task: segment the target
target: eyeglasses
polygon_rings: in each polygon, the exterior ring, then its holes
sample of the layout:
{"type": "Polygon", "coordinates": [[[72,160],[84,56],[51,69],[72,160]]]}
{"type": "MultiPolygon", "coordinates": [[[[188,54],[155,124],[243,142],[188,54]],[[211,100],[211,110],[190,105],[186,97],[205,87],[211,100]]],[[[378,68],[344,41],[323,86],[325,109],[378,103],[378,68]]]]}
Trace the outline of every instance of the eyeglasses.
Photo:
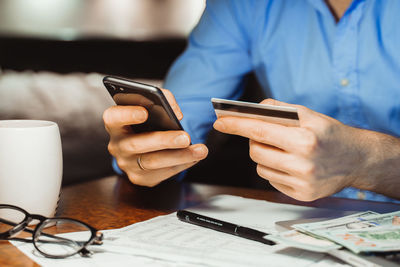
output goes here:
{"type": "Polygon", "coordinates": [[[65,258],[77,254],[87,257],[92,254],[86,247],[90,245],[102,245],[103,234],[91,226],[78,220],[67,218],[49,218],[35,214],[31,214],[23,209],[16,206],[4,204],[0,204],[0,240],[13,240],[25,242],[32,242],[35,248],[43,255],[50,258],[65,258]],[[58,227],[80,231],[85,231],[75,237],[70,237],[66,238],[52,234],[53,229],[50,228],[54,225],[58,227]],[[12,237],[22,231],[28,232],[32,234],[32,239],[12,237]],[[28,228],[28,224],[34,220],[40,221],[34,228],[28,228]]]}

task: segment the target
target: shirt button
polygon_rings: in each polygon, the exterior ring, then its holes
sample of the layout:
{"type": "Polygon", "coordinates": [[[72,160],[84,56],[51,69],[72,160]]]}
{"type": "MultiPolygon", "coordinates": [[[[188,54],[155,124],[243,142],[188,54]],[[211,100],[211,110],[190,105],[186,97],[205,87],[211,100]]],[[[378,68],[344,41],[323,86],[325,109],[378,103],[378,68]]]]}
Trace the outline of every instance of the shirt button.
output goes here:
{"type": "Polygon", "coordinates": [[[358,192],[357,193],[357,198],[361,200],[365,200],[366,199],[366,195],[365,192],[360,191],[358,192]]]}
{"type": "Polygon", "coordinates": [[[341,86],[345,86],[349,85],[349,80],[345,78],[343,78],[343,80],[342,78],[340,82],[341,86]]]}

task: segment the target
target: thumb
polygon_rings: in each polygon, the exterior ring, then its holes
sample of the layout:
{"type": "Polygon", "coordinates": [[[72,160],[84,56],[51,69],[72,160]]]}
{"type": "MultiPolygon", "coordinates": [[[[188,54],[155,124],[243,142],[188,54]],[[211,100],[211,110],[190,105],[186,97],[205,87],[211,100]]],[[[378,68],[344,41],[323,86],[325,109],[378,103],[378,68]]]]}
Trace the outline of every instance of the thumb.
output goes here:
{"type": "Polygon", "coordinates": [[[178,119],[181,120],[183,117],[183,115],[181,111],[179,106],[178,105],[174,96],[169,90],[165,89],[161,89],[164,95],[167,99],[170,105],[178,119]]]}
{"type": "Polygon", "coordinates": [[[291,104],[286,103],[281,101],[275,100],[277,99],[267,98],[269,99],[264,99],[264,100],[260,102],[260,104],[264,104],[280,106],[288,106],[297,108],[297,105],[291,104]]]}

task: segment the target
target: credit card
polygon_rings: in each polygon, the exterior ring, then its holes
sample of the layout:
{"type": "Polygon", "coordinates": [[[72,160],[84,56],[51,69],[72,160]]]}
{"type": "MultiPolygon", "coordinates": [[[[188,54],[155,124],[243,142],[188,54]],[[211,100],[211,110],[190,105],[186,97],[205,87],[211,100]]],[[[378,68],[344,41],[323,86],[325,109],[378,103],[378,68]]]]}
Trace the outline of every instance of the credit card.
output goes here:
{"type": "Polygon", "coordinates": [[[249,118],[256,119],[287,126],[300,126],[299,119],[297,109],[293,107],[254,103],[216,98],[211,99],[217,117],[232,116],[249,118]]]}

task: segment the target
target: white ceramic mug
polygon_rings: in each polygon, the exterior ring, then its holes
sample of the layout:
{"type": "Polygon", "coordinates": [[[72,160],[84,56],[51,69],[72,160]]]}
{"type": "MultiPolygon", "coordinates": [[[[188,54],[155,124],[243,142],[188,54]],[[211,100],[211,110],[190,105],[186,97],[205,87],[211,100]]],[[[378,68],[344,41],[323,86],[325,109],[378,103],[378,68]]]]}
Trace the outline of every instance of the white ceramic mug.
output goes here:
{"type": "Polygon", "coordinates": [[[0,204],[9,204],[21,207],[31,213],[50,217],[54,216],[57,207],[62,179],[62,155],[61,140],[58,126],[55,122],[36,120],[0,120],[0,204]]]}

